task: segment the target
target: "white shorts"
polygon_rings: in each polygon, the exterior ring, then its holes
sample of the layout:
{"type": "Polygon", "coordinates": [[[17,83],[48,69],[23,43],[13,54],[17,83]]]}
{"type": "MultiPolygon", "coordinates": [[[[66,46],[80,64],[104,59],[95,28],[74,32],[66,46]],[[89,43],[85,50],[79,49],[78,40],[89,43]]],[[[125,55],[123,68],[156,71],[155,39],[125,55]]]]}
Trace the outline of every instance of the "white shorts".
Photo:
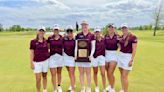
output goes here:
{"type": "Polygon", "coordinates": [[[118,52],[113,50],[114,51],[110,50],[106,50],[105,53],[105,58],[106,62],[116,61],[117,63],[118,59],[118,52]]]}
{"type": "Polygon", "coordinates": [[[120,52],[118,58],[118,67],[122,68],[126,70],[132,70],[132,66],[130,67],[129,68],[129,63],[131,59],[132,55],[133,54],[128,53],[124,53],[120,52]]]}
{"type": "Polygon", "coordinates": [[[73,56],[69,56],[65,53],[63,53],[64,63],[65,67],[66,66],[74,67],[75,65],[75,60],[73,56]]]}
{"type": "Polygon", "coordinates": [[[91,67],[91,62],[76,62],[76,66],[81,67],[91,67]]]}
{"type": "Polygon", "coordinates": [[[102,55],[101,55],[97,57],[92,60],[92,62],[91,62],[93,67],[104,66],[105,66],[105,57],[102,55]]]}
{"type": "Polygon", "coordinates": [[[64,60],[62,55],[58,54],[53,54],[55,55],[50,56],[49,61],[49,67],[52,68],[63,67],[64,65],[64,60]]]}
{"type": "Polygon", "coordinates": [[[44,72],[44,73],[48,72],[48,58],[47,60],[39,62],[33,62],[34,66],[34,71],[33,69],[34,73],[40,73],[44,72]]]}

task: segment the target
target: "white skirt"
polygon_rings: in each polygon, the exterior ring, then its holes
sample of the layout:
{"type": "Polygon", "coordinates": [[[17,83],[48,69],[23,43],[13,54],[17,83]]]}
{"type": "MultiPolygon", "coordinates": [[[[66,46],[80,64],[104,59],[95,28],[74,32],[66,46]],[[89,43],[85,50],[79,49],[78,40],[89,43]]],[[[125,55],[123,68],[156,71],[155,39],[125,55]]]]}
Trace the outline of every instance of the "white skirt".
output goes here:
{"type": "Polygon", "coordinates": [[[122,68],[126,70],[132,70],[132,66],[130,67],[129,68],[129,63],[131,59],[132,55],[133,54],[128,53],[124,53],[120,52],[118,58],[118,67],[122,68]]]}
{"type": "Polygon", "coordinates": [[[118,59],[118,52],[114,50],[113,51],[111,50],[106,50],[105,52],[105,56],[106,62],[116,61],[117,63],[118,59]]]}
{"type": "Polygon", "coordinates": [[[93,62],[91,62],[93,67],[104,66],[105,66],[105,57],[103,55],[99,55],[101,56],[98,56],[91,61],[93,62]]]}
{"type": "Polygon", "coordinates": [[[91,67],[91,62],[76,62],[76,66],[81,67],[85,67],[83,68],[87,67],[91,67]]]}
{"type": "Polygon", "coordinates": [[[75,60],[73,56],[69,56],[65,53],[63,53],[64,63],[65,67],[66,66],[74,67],[75,65],[75,60]]]}
{"type": "Polygon", "coordinates": [[[50,59],[47,59],[47,60],[39,62],[33,62],[34,66],[34,71],[33,69],[34,73],[40,73],[44,72],[44,73],[48,72],[48,60],[50,59]]]}
{"type": "Polygon", "coordinates": [[[64,65],[64,60],[62,55],[58,54],[53,54],[55,55],[50,56],[49,61],[49,67],[52,68],[63,67],[64,65]]]}

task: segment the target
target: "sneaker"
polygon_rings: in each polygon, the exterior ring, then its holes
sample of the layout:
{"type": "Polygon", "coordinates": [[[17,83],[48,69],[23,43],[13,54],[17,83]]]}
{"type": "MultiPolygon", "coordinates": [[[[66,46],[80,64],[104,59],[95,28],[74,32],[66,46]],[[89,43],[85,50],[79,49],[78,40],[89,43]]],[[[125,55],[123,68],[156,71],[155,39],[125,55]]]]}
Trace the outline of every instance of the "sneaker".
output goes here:
{"type": "Polygon", "coordinates": [[[111,88],[111,86],[109,84],[106,88],[106,91],[109,92],[109,91],[111,88]]]}
{"type": "Polygon", "coordinates": [[[61,86],[58,86],[58,92],[62,92],[62,90],[61,86]]]}
{"type": "Polygon", "coordinates": [[[72,92],[76,92],[73,90],[69,91],[72,92]]]}
{"type": "Polygon", "coordinates": [[[87,92],[91,92],[91,88],[89,86],[86,91],[87,92]]]}
{"type": "Polygon", "coordinates": [[[47,89],[43,89],[43,92],[47,92],[47,89]]]}
{"type": "Polygon", "coordinates": [[[99,87],[95,87],[95,92],[99,92],[99,87]]]}
{"type": "Polygon", "coordinates": [[[125,91],[121,89],[120,92],[124,92],[125,91]]]}
{"type": "Polygon", "coordinates": [[[71,85],[68,89],[68,91],[71,91],[72,89],[71,85]]]}
{"type": "Polygon", "coordinates": [[[105,90],[104,88],[103,92],[107,92],[106,88],[105,90]]]}
{"type": "Polygon", "coordinates": [[[112,88],[108,91],[111,92],[115,92],[115,89],[112,89],[112,88]]]}
{"type": "Polygon", "coordinates": [[[82,87],[81,92],[85,92],[85,87],[82,87]]]}

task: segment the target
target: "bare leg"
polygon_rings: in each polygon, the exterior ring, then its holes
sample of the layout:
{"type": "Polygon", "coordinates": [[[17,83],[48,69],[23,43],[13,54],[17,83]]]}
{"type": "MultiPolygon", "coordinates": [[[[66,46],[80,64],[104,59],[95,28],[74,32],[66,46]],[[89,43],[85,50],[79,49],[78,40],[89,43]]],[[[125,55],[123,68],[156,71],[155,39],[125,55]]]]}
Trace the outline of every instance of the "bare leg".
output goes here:
{"type": "Polygon", "coordinates": [[[62,84],[61,83],[62,76],[61,78],[62,67],[58,67],[57,69],[57,73],[58,85],[62,84]]]}
{"type": "Polygon", "coordinates": [[[105,71],[105,66],[101,66],[100,68],[101,74],[102,79],[103,87],[105,90],[106,84],[105,71]]]}
{"type": "Polygon", "coordinates": [[[81,86],[82,87],[84,87],[84,68],[82,67],[78,67],[80,75],[79,75],[81,86]]]}
{"type": "Polygon", "coordinates": [[[43,81],[43,89],[47,89],[47,73],[42,73],[43,81]]]}
{"type": "Polygon", "coordinates": [[[109,64],[110,63],[106,62],[105,67],[107,75],[106,73],[107,77],[107,79],[110,86],[109,76],[108,72],[109,68],[109,64]]]}
{"type": "Polygon", "coordinates": [[[87,87],[91,88],[90,87],[91,83],[91,67],[87,67],[86,69],[85,67],[86,72],[87,82],[87,87]]]}
{"type": "Polygon", "coordinates": [[[93,67],[93,76],[96,88],[98,85],[98,79],[97,79],[98,67],[93,67]]]}
{"type": "Polygon", "coordinates": [[[35,74],[36,76],[36,84],[37,92],[40,92],[41,88],[41,73],[37,73],[35,74]]]}
{"type": "Polygon", "coordinates": [[[123,92],[128,92],[128,75],[129,71],[128,70],[124,70],[123,68],[121,77],[122,79],[122,83],[124,86],[123,90],[125,91],[123,92]]]}
{"type": "Polygon", "coordinates": [[[69,67],[69,73],[71,84],[72,90],[75,90],[75,68],[73,67],[69,67]]]}
{"type": "Polygon", "coordinates": [[[114,88],[115,80],[114,73],[117,63],[115,61],[111,61],[113,62],[110,62],[109,67],[108,74],[111,87],[112,88],[114,88]]]}
{"type": "Polygon", "coordinates": [[[53,86],[54,90],[56,90],[56,68],[50,68],[51,76],[52,76],[51,79],[53,86]]]}

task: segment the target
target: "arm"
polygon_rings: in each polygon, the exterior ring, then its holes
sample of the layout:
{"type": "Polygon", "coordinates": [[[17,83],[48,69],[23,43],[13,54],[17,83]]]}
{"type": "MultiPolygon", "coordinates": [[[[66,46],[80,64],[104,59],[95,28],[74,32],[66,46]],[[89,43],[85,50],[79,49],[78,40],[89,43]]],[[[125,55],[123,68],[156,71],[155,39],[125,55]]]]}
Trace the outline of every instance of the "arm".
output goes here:
{"type": "Polygon", "coordinates": [[[30,61],[31,69],[34,69],[33,59],[34,57],[34,50],[31,49],[30,52],[30,61]]]}
{"type": "Polygon", "coordinates": [[[133,48],[132,53],[132,59],[133,61],[136,53],[137,46],[137,43],[133,43],[132,46],[132,50],[133,48]]]}
{"type": "Polygon", "coordinates": [[[92,46],[91,50],[90,59],[94,58],[93,57],[94,52],[95,54],[95,47],[96,41],[94,40],[92,41],[91,42],[92,46]]]}
{"type": "Polygon", "coordinates": [[[132,57],[129,63],[129,66],[132,66],[136,52],[137,47],[137,43],[133,43],[132,46],[132,50],[133,48],[132,53],[132,57]]]}
{"type": "Polygon", "coordinates": [[[75,47],[74,54],[76,60],[77,58],[77,40],[75,40],[75,47]]]}

